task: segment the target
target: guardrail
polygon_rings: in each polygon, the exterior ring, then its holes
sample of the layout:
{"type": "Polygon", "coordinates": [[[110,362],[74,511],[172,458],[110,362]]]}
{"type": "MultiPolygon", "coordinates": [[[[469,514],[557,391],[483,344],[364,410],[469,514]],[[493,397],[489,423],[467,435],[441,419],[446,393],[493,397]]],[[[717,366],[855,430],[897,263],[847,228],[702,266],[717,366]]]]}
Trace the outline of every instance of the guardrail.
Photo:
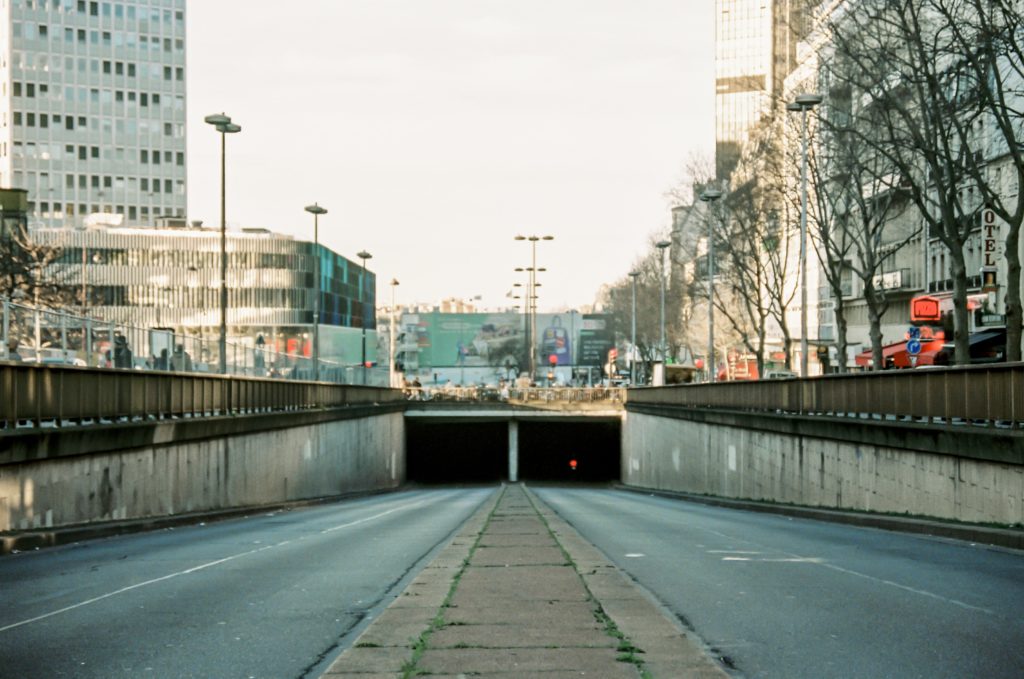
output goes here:
{"type": "Polygon", "coordinates": [[[377,403],[401,402],[405,399],[401,391],[378,387],[188,373],[174,373],[39,365],[0,362],[0,428],[11,429],[21,426],[64,426],[117,421],[137,421],[304,410],[377,403]]]}
{"type": "Polygon", "coordinates": [[[897,370],[796,379],[734,382],[629,390],[628,404],[645,404],[853,418],[904,420],[943,424],[966,423],[1017,427],[1024,423],[1024,363],[1005,363],[942,369],[897,370]]]}
{"type": "Polygon", "coordinates": [[[502,389],[491,387],[445,387],[435,388],[425,387],[423,388],[405,388],[404,393],[409,400],[422,401],[495,402],[526,403],[624,403],[626,396],[626,388],[589,387],[541,387],[502,389]]]}

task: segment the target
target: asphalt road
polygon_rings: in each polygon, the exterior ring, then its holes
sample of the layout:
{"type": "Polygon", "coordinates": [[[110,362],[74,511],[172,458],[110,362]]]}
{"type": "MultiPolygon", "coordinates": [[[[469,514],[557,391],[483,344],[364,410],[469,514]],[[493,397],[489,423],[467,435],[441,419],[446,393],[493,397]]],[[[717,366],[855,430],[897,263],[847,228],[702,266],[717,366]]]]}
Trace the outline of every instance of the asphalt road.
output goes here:
{"type": "Polygon", "coordinates": [[[318,675],[361,629],[360,622],[403,590],[405,583],[493,491],[489,488],[403,492],[265,514],[245,518],[82,543],[0,558],[0,677],[167,678],[197,677],[290,679],[318,675]]]}
{"type": "Polygon", "coordinates": [[[713,649],[735,667],[737,675],[748,678],[828,679],[1024,677],[1024,553],[925,537],[714,507],[623,491],[589,489],[535,488],[542,499],[691,627],[713,649]]]}

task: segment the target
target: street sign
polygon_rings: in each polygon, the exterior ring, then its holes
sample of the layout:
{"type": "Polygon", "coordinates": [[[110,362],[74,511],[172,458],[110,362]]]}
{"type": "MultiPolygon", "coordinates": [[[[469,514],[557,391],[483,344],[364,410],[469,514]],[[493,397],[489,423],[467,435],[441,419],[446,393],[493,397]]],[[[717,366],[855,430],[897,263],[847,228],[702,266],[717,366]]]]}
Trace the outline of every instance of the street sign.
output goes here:
{"type": "Polygon", "coordinates": [[[915,356],[919,354],[921,350],[921,344],[920,340],[916,339],[909,339],[906,344],[906,352],[912,356],[915,356]]]}
{"type": "Polygon", "coordinates": [[[921,338],[921,331],[920,327],[914,326],[910,326],[907,332],[907,338],[912,340],[916,340],[921,338]]]}

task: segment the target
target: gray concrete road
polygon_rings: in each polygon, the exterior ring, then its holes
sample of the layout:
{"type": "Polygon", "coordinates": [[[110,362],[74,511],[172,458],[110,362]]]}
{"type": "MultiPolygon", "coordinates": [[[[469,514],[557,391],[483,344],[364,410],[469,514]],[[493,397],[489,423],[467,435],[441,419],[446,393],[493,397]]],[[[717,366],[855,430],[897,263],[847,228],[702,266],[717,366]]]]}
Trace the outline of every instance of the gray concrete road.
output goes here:
{"type": "Polygon", "coordinates": [[[358,630],[366,613],[382,607],[403,589],[407,580],[495,489],[407,491],[245,518],[95,541],[0,558],[0,677],[167,678],[201,677],[290,679],[318,675],[358,630]]]}
{"type": "Polygon", "coordinates": [[[545,502],[652,593],[747,678],[799,679],[1023,677],[1024,667],[1024,553],[938,539],[714,507],[622,491],[587,489],[533,488],[545,502]]]}

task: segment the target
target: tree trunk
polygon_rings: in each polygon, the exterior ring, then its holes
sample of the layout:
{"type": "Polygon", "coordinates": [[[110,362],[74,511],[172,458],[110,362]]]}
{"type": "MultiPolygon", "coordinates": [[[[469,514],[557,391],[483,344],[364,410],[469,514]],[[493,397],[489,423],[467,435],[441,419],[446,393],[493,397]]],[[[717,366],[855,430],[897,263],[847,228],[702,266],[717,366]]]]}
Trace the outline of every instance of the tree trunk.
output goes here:
{"type": "Polygon", "coordinates": [[[846,364],[848,347],[847,338],[848,324],[845,318],[845,310],[842,302],[838,302],[834,310],[836,331],[837,363],[837,372],[842,373],[849,372],[846,364]]]}
{"type": "Polygon", "coordinates": [[[886,368],[883,353],[883,337],[881,329],[881,314],[877,297],[873,286],[869,280],[865,282],[864,296],[867,308],[869,323],[869,336],[872,348],[873,370],[882,370],[886,368]]]}
{"type": "Polygon", "coordinates": [[[951,273],[953,280],[954,323],[955,365],[966,365],[970,363],[969,346],[969,321],[967,305],[967,290],[966,269],[962,250],[950,249],[951,273]]]}
{"type": "Polygon", "coordinates": [[[1022,324],[1024,324],[1024,312],[1021,300],[1021,265],[1019,253],[1019,239],[1020,233],[1018,224],[1017,228],[1010,228],[1005,242],[1007,267],[1007,274],[1005,304],[1006,312],[1006,351],[1005,360],[1011,362],[1021,361],[1022,324]]]}

